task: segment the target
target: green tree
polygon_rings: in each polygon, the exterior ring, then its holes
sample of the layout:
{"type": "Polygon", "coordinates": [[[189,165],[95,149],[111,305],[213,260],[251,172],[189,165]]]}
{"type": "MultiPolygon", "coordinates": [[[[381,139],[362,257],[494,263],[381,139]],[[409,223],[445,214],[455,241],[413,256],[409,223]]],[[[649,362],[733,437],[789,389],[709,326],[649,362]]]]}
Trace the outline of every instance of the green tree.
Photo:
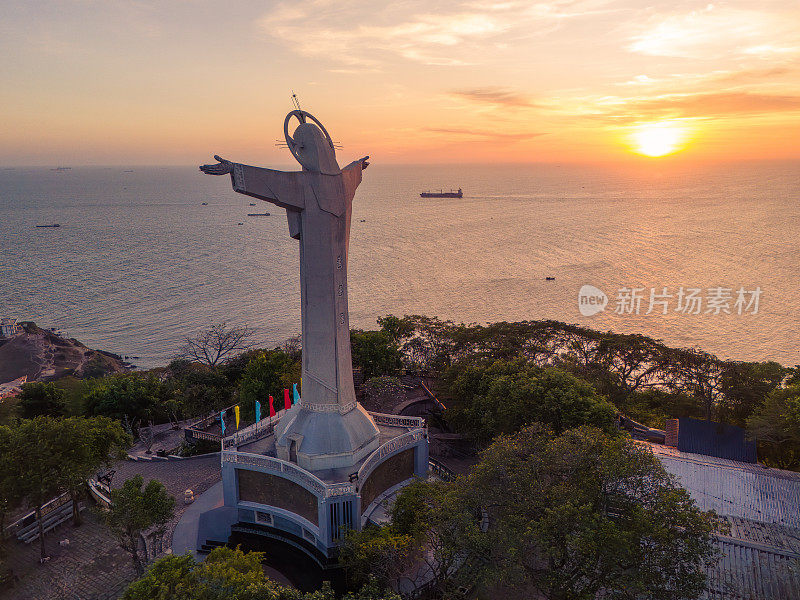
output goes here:
{"type": "Polygon", "coordinates": [[[747,428],[750,436],[759,442],[759,456],[767,463],[780,468],[793,469],[800,467],[800,383],[783,388],[774,390],[767,398],[763,406],[756,410],[747,421],[747,428]]]}
{"type": "Polygon", "coordinates": [[[61,474],[65,464],[60,454],[64,429],[61,420],[43,416],[28,420],[23,420],[15,427],[11,429],[7,439],[3,462],[11,488],[11,496],[33,508],[38,525],[40,545],[40,555],[43,560],[47,555],[42,518],[42,506],[66,490],[61,474]]]}
{"type": "MultiPolygon", "coordinates": [[[[329,585],[324,585],[321,591],[307,593],[282,586],[265,577],[261,563],[264,559],[263,553],[255,552],[245,553],[238,548],[234,549],[224,547],[214,549],[202,563],[197,563],[190,555],[165,557],[152,564],[143,577],[130,585],[122,596],[122,600],[337,600],[329,585]]],[[[344,595],[340,600],[400,600],[399,596],[383,590],[372,581],[357,592],[344,595]]]]}
{"type": "Polygon", "coordinates": [[[130,554],[137,574],[141,575],[144,571],[139,551],[139,540],[142,533],[152,527],[163,527],[173,516],[175,499],[168,494],[163,484],[156,480],[150,480],[144,489],[142,475],[137,475],[125,481],[122,487],[112,490],[110,499],[112,506],[104,515],[104,519],[111,532],[124,550],[130,554]]]}
{"type": "Polygon", "coordinates": [[[65,400],[66,394],[64,390],[57,387],[52,383],[33,382],[33,383],[24,384],[18,397],[18,401],[24,418],[32,418],[40,415],[53,416],[62,416],[65,411],[65,400]]]}
{"type": "Polygon", "coordinates": [[[474,594],[538,597],[554,600],[583,600],[597,597],[612,598],[686,599],[700,597],[706,586],[705,566],[718,555],[713,542],[714,531],[725,531],[724,522],[712,513],[703,513],[649,451],[624,436],[608,436],[596,428],[584,427],[567,430],[558,437],[539,423],[510,436],[500,436],[482,455],[481,460],[468,475],[447,483],[415,482],[400,493],[391,512],[393,529],[414,536],[424,558],[431,560],[432,585],[441,597],[456,598],[474,594]]]}
{"type": "Polygon", "coordinates": [[[169,401],[165,403],[165,407],[173,413],[173,418],[177,419],[204,414],[230,405],[235,388],[230,381],[222,372],[221,368],[213,367],[199,363],[191,363],[185,360],[174,360],[167,369],[167,378],[163,385],[169,390],[167,395],[175,400],[176,406],[172,408],[169,401]]]}
{"type": "Polygon", "coordinates": [[[106,416],[121,421],[127,420],[134,432],[138,431],[140,426],[166,417],[164,405],[168,392],[154,374],[144,376],[137,374],[126,374],[100,379],[85,398],[86,414],[106,416]]]}
{"type": "Polygon", "coordinates": [[[452,422],[456,428],[469,434],[480,442],[487,442],[499,434],[511,434],[534,422],[543,422],[558,432],[581,425],[592,425],[609,432],[613,431],[617,412],[615,407],[597,393],[592,386],[570,374],[554,367],[541,367],[529,364],[524,358],[510,361],[481,362],[476,364],[458,365],[449,371],[450,395],[454,400],[452,422]]]}
{"type": "Polygon", "coordinates": [[[251,358],[244,371],[239,389],[239,397],[243,414],[251,414],[254,409],[254,402],[258,399],[265,408],[268,395],[274,396],[276,410],[281,408],[283,389],[291,389],[292,383],[300,381],[300,362],[295,360],[291,356],[279,349],[259,352],[251,358]]]}
{"type": "Polygon", "coordinates": [[[471,475],[455,484],[463,487],[467,505],[484,507],[491,521],[486,533],[488,544],[488,581],[536,592],[549,599],[593,598],[601,591],[606,598],[697,598],[706,588],[705,564],[716,556],[712,535],[723,523],[712,513],[703,513],[647,449],[624,437],[610,437],[595,428],[581,427],[556,436],[539,424],[525,429],[513,436],[499,438],[484,454],[471,475]]]}
{"type": "Polygon", "coordinates": [[[69,493],[73,503],[73,518],[76,525],[81,525],[79,502],[85,495],[87,480],[95,474],[100,467],[109,466],[113,461],[125,458],[127,448],[131,445],[132,440],[119,423],[106,417],[73,417],[60,421],[61,434],[57,442],[60,447],[58,451],[61,458],[61,468],[58,476],[64,489],[69,493]]]}
{"type": "MultiPolygon", "coordinates": [[[[19,504],[16,496],[15,483],[14,479],[18,474],[16,466],[13,462],[14,458],[11,450],[12,430],[8,427],[0,425],[0,534],[4,531],[6,515],[19,504]]],[[[2,535],[0,535],[0,545],[3,543],[2,535]]]]}
{"type": "Polygon", "coordinates": [[[385,331],[366,331],[354,329],[350,333],[353,366],[360,368],[365,379],[382,376],[395,375],[402,367],[402,355],[397,340],[393,338],[391,334],[385,331]]]}
{"type": "Polygon", "coordinates": [[[726,365],[721,384],[723,399],[719,407],[719,416],[721,421],[733,424],[744,428],[748,418],[763,405],[767,397],[771,392],[779,387],[789,370],[775,362],[747,362],[729,361],[726,365]]]}
{"type": "Polygon", "coordinates": [[[418,557],[413,536],[406,533],[399,533],[394,526],[369,526],[360,531],[348,531],[340,547],[339,560],[346,570],[350,585],[359,587],[367,583],[372,576],[383,587],[396,586],[404,572],[410,568],[418,557]]]}

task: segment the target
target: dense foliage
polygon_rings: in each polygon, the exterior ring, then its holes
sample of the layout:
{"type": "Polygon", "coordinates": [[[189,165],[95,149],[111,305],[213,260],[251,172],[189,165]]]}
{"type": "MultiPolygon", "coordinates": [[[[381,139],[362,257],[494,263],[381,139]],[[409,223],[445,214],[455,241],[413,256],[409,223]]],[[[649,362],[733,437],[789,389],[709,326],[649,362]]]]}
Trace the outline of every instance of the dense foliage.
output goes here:
{"type": "Polygon", "coordinates": [[[270,395],[274,397],[276,411],[282,407],[283,397],[283,390],[292,388],[292,383],[300,382],[300,373],[301,369],[300,360],[293,357],[280,349],[258,352],[252,355],[244,370],[239,387],[239,400],[244,411],[252,411],[256,400],[260,401],[263,406],[267,407],[267,399],[270,395]]]}
{"type": "Polygon", "coordinates": [[[64,416],[66,408],[66,393],[63,389],[56,387],[53,383],[35,382],[23,384],[20,393],[17,398],[23,418],[32,418],[40,415],[53,416],[64,416]]]}
{"type": "Polygon", "coordinates": [[[449,370],[450,395],[458,399],[458,403],[453,405],[450,421],[460,430],[481,442],[488,442],[500,434],[511,434],[534,422],[546,423],[558,433],[580,425],[593,425],[610,433],[614,428],[617,412],[613,405],[599,395],[591,385],[558,368],[533,366],[524,359],[503,360],[460,363],[449,370]]]}
{"type": "MultiPolygon", "coordinates": [[[[130,585],[121,600],[336,600],[336,596],[327,584],[321,591],[306,593],[279,585],[265,576],[261,564],[264,559],[263,553],[255,552],[246,553],[238,549],[224,547],[213,550],[203,562],[198,563],[190,555],[166,557],[155,562],[142,578],[130,585]]],[[[380,589],[373,583],[367,583],[359,592],[343,595],[340,600],[399,600],[399,596],[380,589]]]]}
{"type": "Polygon", "coordinates": [[[402,367],[402,356],[398,343],[390,334],[383,330],[375,331],[352,330],[350,336],[351,342],[352,360],[354,367],[360,368],[365,379],[397,374],[402,367]]]}
{"type": "MultiPolygon", "coordinates": [[[[66,491],[77,501],[83,493],[87,479],[93,476],[98,468],[122,457],[131,440],[118,423],[104,417],[92,418],[75,417],[62,419],[40,416],[33,419],[21,421],[15,428],[0,427],[0,496],[0,507],[8,508],[24,504],[34,509],[38,518],[43,504],[66,491]]],[[[41,557],[47,556],[44,533],[39,519],[41,557]]],[[[79,520],[77,509],[73,515],[79,520]]]]}
{"type": "Polygon", "coordinates": [[[126,374],[112,376],[98,381],[85,398],[85,409],[88,415],[101,415],[129,423],[134,433],[140,426],[166,419],[167,412],[165,405],[167,399],[165,388],[154,374],[126,374]]]}
{"type": "Polygon", "coordinates": [[[753,363],[723,360],[697,349],[671,348],[660,341],[641,335],[616,334],[553,321],[500,322],[487,325],[466,325],[415,315],[401,318],[386,317],[397,337],[405,370],[443,375],[452,367],[466,362],[523,359],[532,365],[557,367],[570,372],[594,387],[598,393],[635,419],[640,419],[650,426],[663,427],[663,417],[697,416],[743,425],[748,417],[762,404],[770,391],[777,388],[789,371],[775,362],[753,363]],[[658,406],[658,400],[665,400],[666,406],[658,406]]]}
{"type": "Polygon", "coordinates": [[[759,457],[768,464],[781,468],[790,469],[796,469],[800,467],[800,383],[771,391],[764,405],[759,407],[748,420],[747,424],[750,435],[759,441],[759,457]]]}
{"type": "MultiPolygon", "coordinates": [[[[595,598],[601,591],[604,598],[697,598],[706,587],[704,563],[716,557],[711,535],[722,523],[714,514],[701,512],[652,455],[627,438],[605,435],[599,429],[584,427],[568,430],[559,436],[538,424],[511,436],[501,436],[483,453],[481,461],[469,474],[450,483],[415,483],[402,491],[393,509],[387,536],[412,536],[421,559],[432,572],[434,589],[444,598],[462,597],[477,589],[498,598],[509,594],[552,599],[595,598]]],[[[376,548],[376,533],[364,532],[350,537],[351,555],[367,555],[376,548]]],[[[382,561],[394,560],[390,544],[377,545],[382,561]]]]}

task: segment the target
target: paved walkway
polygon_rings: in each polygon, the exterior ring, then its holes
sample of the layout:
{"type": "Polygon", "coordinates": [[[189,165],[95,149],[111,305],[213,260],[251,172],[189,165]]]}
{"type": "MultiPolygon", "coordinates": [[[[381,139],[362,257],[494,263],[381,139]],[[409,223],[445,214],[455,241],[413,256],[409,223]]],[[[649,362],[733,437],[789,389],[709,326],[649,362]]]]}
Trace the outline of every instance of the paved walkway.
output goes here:
{"type": "Polygon", "coordinates": [[[196,560],[200,558],[196,550],[199,521],[201,514],[223,505],[223,491],[222,482],[218,481],[209,489],[200,495],[184,512],[174,529],[172,540],[172,551],[177,555],[188,553],[194,554],[196,560]]]}
{"type": "MultiPolygon", "coordinates": [[[[43,565],[38,564],[39,550],[38,540],[29,545],[9,540],[4,562],[20,579],[14,588],[0,588],[0,600],[116,600],[135,576],[130,556],[121,549],[102,523],[100,517],[87,510],[83,512],[86,523],[79,527],[74,527],[70,520],[45,536],[52,559],[43,565]],[[69,546],[61,547],[58,541],[69,538],[69,546]]],[[[218,454],[207,457],[170,461],[122,461],[114,465],[113,487],[120,487],[125,480],[140,473],[147,484],[150,479],[158,479],[176,499],[174,520],[168,525],[164,548],[170,547],[174,530],[185,511],[195,506],[183,504],[184,491],[189,487],[198,496],[220,481],[220,460],[218,454]]]]}

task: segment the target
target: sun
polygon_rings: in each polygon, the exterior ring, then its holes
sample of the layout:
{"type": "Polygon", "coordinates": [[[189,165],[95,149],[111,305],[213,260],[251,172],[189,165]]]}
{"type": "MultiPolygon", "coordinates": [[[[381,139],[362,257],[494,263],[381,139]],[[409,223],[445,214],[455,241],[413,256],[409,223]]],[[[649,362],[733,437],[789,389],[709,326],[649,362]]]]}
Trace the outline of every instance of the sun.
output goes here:
{"type": "Polygon", "coordinates": [[[638,125],[631,134],[634,146],[634,151],[640,154],[652,157],[659,157],[674,153],[680,150],[686,136],[686,130],[682,127],[669,122],[658,122],[638,125]]]}

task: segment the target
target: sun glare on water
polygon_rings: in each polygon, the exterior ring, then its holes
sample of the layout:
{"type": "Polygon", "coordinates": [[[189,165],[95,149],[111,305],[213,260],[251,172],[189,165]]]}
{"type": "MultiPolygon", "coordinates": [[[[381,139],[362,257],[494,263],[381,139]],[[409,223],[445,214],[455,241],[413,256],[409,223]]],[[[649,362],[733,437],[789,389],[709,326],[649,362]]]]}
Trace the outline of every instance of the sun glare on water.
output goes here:
{"type": "Polygon", "coordinates": [[[645,156],[656,157],[664,156],[679,151],[682,147],[686,133],[685,129],[672,123],[666,122],[642,124],[634,129],[632,136],[634,151],[645,156]]]}

